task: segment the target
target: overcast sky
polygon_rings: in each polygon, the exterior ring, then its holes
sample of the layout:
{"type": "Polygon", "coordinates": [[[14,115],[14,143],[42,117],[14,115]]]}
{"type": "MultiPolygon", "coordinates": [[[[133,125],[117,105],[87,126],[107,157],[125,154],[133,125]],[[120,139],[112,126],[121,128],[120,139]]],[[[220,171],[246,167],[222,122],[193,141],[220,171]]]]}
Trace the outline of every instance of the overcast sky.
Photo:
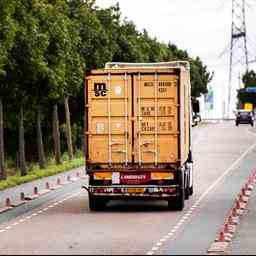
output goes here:
{"type": "MultiPolygon", "coordinates": [[[[158,40],[166,43],[171,42],[175,44],[180,48],[188,51],[191,56],[199,56],[208,67],[208,71],[215,71],[215,77],[211,84],[214,89],[215,96],[214,115],[218,117],[222,116],[223,101],[227,100],[228,77],[229,71],[229,49],[221,58],[220,55],[229,45],[231,40],[231,10],[232,0],[133,0],[96,0],[97,5],[101,7],[108,7],[113,4],[119,2],[123,18],[127,17],[128,20],[132,20],[140,31],[145,28],[152,37],[156,37],[158,40]]],[[[246,9],[246,21],[248,37],[249,59],[255,59],[256,53],[256,32],[254,27],[256,11],[256,0],[247,0],[246,9]]],[[[238,74],[233,80],[233,92],[232,109],[235,109],[235,91],[239,85],[238,74]]]]}

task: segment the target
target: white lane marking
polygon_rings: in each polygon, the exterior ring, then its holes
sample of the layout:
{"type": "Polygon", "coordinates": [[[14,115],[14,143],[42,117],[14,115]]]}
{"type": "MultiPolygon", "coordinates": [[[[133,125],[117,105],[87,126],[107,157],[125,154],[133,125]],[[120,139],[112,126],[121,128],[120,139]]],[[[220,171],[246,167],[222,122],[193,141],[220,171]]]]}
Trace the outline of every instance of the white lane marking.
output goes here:
{"type": "Polygon", "coordinates": [[[75,193],[70,196],[70,195],[62,200],[55,203],[49,206],[44,208],[45,209],[40,210],[36,213],[31,214],[31,215],[24,218],[25,219],[20,219],[20,220],[3,229],[4,230],[0,230],[0,233],[4,232],[11,229],[13,225],[14,226],[15,226],[26,221],[27,220],[31,219],[34,216],[36,216],[48,210],[61,203],[78,195],[83,191],[80,191],[75,193]]]}
{"type": "MultiPolygon", "coordinates": [[[[197,207],[208,194],[221,182],[224,177],[228,175],[243,158],[251,151],[256,147],[256,142],[248,148],[242,155],[240,155],[232,165],[228,167],[222,175],[206,190],[196,202],[189,210],[185,215],[185,217],[189,217],[193,212],[192,207],[197,207]]],[[[173,233],[177,231],[178,230],[177,225],[173,228],[173,233]]],[[[155,247],[154,246],[151,250],[151,251],[156,251],[155,247]],[[154,250],[153,249],[154,247],[154,250]]]]}
{"type": "Polygon", "coordinates": [[[153,246],[152,251],[156,251],[160,248],[157,247],[154,247],[153,246]]]}
{"type": "Polygon", "coordinates": [[[4,230],[0,230],[0,233],[7,231],[3,229],[4,230]]]}

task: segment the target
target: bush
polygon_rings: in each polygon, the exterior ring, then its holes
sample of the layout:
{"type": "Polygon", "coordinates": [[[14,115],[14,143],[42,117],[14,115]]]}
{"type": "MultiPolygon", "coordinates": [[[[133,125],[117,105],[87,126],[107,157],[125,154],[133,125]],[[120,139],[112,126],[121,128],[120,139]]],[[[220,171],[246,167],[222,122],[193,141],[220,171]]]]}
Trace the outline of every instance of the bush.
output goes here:
{"type": "Polygon", "coordinates": [[[10,176],[6,179],[8,180],[0,181],[0,190],[2,190],[19,185],[25,183],[36,180],[41,178],[55,175],[59,173],[67,171],[81,166],[84,165],[84,157],[78,157],[71,161],[65,161],[60,165],[56,165],[50,162],[45,169],[40,169],[38,165],[31,165],[29,170],[28,175],[22,177],[18,174],[11,176],[10,176]]]}

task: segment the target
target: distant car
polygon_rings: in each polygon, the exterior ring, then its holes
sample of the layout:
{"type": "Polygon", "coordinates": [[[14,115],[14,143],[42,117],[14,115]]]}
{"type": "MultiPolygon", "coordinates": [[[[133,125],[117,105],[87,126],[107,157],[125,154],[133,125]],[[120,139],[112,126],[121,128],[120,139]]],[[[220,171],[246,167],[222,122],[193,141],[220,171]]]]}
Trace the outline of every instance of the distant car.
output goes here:
{"type": "Polygon", "coordinates": [[[236,121],[236,126],[238,126],[240,124],[251,124],[252,127],[254,124],[254,116],[252,112],[252,111],[245,110],[241,109],[242,110],[238,110],[236,114],[236,118],[235,123],[236,121]]]}

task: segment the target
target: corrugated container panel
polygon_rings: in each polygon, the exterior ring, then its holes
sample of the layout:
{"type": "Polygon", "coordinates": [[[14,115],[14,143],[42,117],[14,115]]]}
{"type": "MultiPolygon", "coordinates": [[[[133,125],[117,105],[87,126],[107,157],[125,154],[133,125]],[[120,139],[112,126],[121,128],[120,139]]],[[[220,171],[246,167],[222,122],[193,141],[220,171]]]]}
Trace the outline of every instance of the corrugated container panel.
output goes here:
{"type": "Polygon", "coordinates": [[[131,76],[110,76],[106,75],[104,76],[95,76],[90,79],[88,83],[88,129],[89,135],[88,144],[89,158],[92,162],[101,164],[110,163],[124,163],[131,162],[131,136],[130,136],[132,128],[131,127],[131,76]]]}
{"type": "Polygon", "coordinates": [[[150,166],[174,164],[177,165],[182,165],[187,159],[190,147],[190,92],[189,71],[182,66],[178,68],[145,68],[141,67],[133,68],[95,70],[87,77],[88,131],[88,162],[92,164],[98,164],[104,167],[108,166],[115,167],[124,167],[133,165],[150,166]]]}

